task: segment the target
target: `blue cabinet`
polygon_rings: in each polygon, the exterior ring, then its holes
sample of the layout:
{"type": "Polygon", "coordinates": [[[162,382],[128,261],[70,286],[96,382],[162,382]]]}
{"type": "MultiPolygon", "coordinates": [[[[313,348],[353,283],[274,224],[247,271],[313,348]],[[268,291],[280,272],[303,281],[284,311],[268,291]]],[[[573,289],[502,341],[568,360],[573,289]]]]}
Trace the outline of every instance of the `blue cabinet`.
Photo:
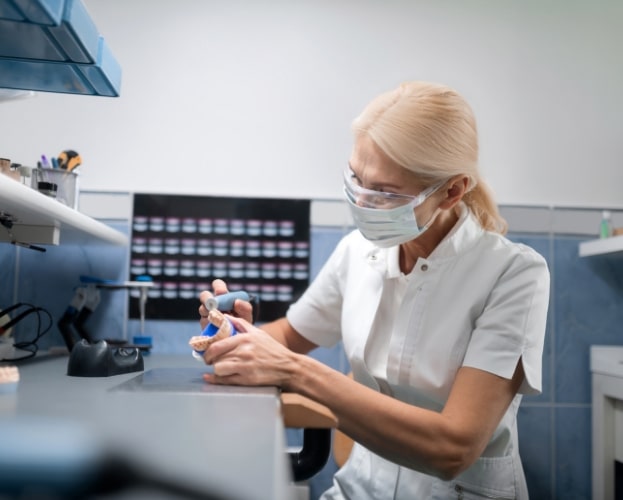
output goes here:
{"type": "Polygon", "coordinates": [[[3,0],[0,4],[0,87],[4,88],[105,96],[119,96],[121,81],[121,68],[97,28],[81,0],[3,0]]]}

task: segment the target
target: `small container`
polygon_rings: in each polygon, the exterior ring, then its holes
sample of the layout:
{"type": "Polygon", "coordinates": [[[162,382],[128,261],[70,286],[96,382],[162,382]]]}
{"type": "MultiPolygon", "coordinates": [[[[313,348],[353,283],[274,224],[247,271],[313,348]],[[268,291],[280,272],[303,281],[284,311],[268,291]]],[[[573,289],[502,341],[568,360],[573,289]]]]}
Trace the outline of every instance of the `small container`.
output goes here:
{"type": "Polygon", "coordinates": [[[230,256],[235,257],[241,257],[244,255],[245,251],[245,242],[241,240],[234,240],[230,242],[230,251],[229,249],[230,256]]]}
{"type": "Polygon", "coordinates": [[[291,302],[293,299],[293,287],[290,285],[278,285],[277,288],[277,300],[284,302],[291,302]]]}
{"type": "Polygon", "coordinates": [[[178,290],[177,283],[171,282],[166,282],[162,284],[162,296],[166,299],[178,299],[178,290]]]}
{"type": "Polygon", "coordinates": [[[147,250],[147,241],[145,238],[139,237],[135,237],[133,238],[132,239],[132,251],[135,253],[145,253],[147,250]]]}
{"type": "Polygon", "coordinates": [[[608,210],[603,210],[602,213],[602,217],[600,225],[600,237],[602,239],[611,237],[613,232],[613,228],[611,216],[611,212],[608,210]]]}
{"type": "Polygon", "coordinates": [[[308,269],[306,264],[300,264],[298,263],[294,265],[294,271],[293,275],[294,279],[300,280],[304,280],[308,279],[308,269]]]}
{"type": "Polygon", "coordinates": [[[285,263],[279,263],[278,266],[278,278],[283,279],[291,279],[292,277],[292,267],[293,267],[291,263],[283,262],[285,263]]]}
{"type": "Polygon", "coordinates": [[[179,273],[181,276],[190,277],[195,275],[195,262],[192,260],[183,260],[180,262],[179,269],[179,273]]]}
{"type": "Polygon", "coordinates": [[[245,277],[251,279],[255,279],[260,278],[260,264],[257,262],[247,262],[245,266],[245,270],[244,273],[245,277]]]}
{"type": "Polygon", "coordinates": [[[194,233],[197,231],[198,223],[197,225],[197,220],[193,218],[184,218],[182,221],[182,227],[181,225],[182,232],[187,233],[194,233]]]}
{"type": "Polygon", "coordinates": [[[294,256],[298,258],[305,258],[309,257],[309,243],[305,241],[298,241],[300,242],[295,242],[294,247],[294,256]]]}
{"type": "Polygon", "coordinates": [[[155,232],[160,232],[164,230],[164,218],[159,216],[153,216],[149,218],[149,230],[155,232]]]}
{"type": "Polygon", "coordinates": [[[228,263],[228,274],[230,278],[239,279],[243,278],[245,274],[244,267],[244,263],[237,261],[233,261],[228,263]]]}
{"type": "Polygon", "coordinates": [[[230,221],[230,231],[232,235],[241,235],[245,234],[245,221],[241,219],[234,219],[230,221]]]}
{"type": "Polygon", "coordinates": [[[143,232],[148,230],[148,218],[145,216],[135,216],[133,219],[133,230],[137,232],[143,232]]]}
{"type": "Polygon", "coordinates": [[[213,223],[212,219],[208,218],[202,218],[198,220],[198,232],[202,234],[207,234],[212,233],[213,227],[213,223]]]}
{"type": "Polygon", "coordinates": [[[197,254],[201,256],[208,256],[212,254],[212,244],[210,240],[206,239],[199,239],[197,242],[197,254]]]}
{"type": "Polygon", "coordinates": [[[144,259],[131,259],[130,271],[132,275],[142,275],[147,273],[147,269],[146,262],[144,259]]]}
{"type": "Polygon", "coordinates": [[[267,220],[263,222],[263,235],[266,236],[270,237],[277,236],[278,232],[278,222],[273,220],[267,220]]]}
{"type": "Polygon", "coordinates": [[[166,238],[164,241],[164,253],[170,255],[175,255],[179,253],[180,251],[180,242],[178,239],[174,238],[166,238]]]}
{"type": "Polygon", "coordinates": [[[228,234],[229,230],[229,223],[228,219],[220,218],[214,220],[213,231],[217,234],[228,234]]]}
{"type": "Polygon", "coordinates": [[[197,249],[196,248],[196,243],[194,239],[182,239],[181,242],[181,247],[180,247],[182,255],[192,255],[196,254],[197,249]]]}
{"type": "MultiPolygon", "coordinates": [[[[225,261],[213,261],[212,263],[213,275],[215,278],[223,278],[227,276],[228,270],[228,263],[225,261]]],[[[231,290],[231,285],[230,288],[231,290]]]]}
{"type": "Polygon", "coordinates": [[[278,252],[278,256],[282,258],[289,258],[293,256],[293,243],[290,241],[280,241],[277,246],[278,252]]]}
{"type": "Polygon", "coordinates": [[[162,297],[162,285],[155,281],[153,286],[148,288],[147,294],[149,299],[158,299],[162,297]]]}
{"type": "Polygon", "coordinates": [[[277,276],[277,265],[274,263],[266,262],[261,264],[261,277],[264,279],[275,279],[277,276]]]}
{"type": "Polygon", "coordinates": [[[181,228],[181,222],[179,218],[175,217],[169,217],[165,218],[165,230],[166,232],[175,233],[179,232],[181,228]]]}
{"type": "Polygon", "coordinates": [[[192,299],[196,298],[195,285],[191,282],[183,282],[179,284],[179,298],[184,299],[192,299]]]}
{"type": "Polygon", "coordinates": [[[250,236],[258,236],[262,234],[262,221],[253,219],[252,220],[248,220],[246,224],[246,234],[250,236]]]}
{"type": "Polygon", "coordinates": [[[147,263],[147,273],[152,276],[160,276],[162,273],[162,260],[158,259],[149,259],[147,263]]]}
{"type": "Polygon", "coordinates": [[[208,261],[198,261],[197,263],[196,276],[203,278],[209,277],[211,272],[211,263],[208,261]]]}
{"type": "Polygon", "coordinates": [[[159,238],[149,238],[148,241],[148,252],[154,254],[159,254],[163,252],[164,245],[163,243],[163,239],[159,238]]]}
{"type": "Polygon", "coordinates": [[[31,186],[41,191],[43,190],[39,186],[40,183],[50,183],[56,185],[56,199],[69,207],[74,209],[78,208],[79,195],[78,174],[75,172],[62,169],[44,168],[32,168],[31,186]]]}
{"type": "Polygon", "coordinates": [[[266,258],[273,258],[277,256],[277,243],[274,241],[267,240],[262,242],[262,256],[266,258]]]}
{"type": "Polygon", "coordinates": [[[176,276],[179,274],[179,270],[178,261],[174,259],[168,259],[164,261],[163,270],[163,274],[167,276],[176,276]]]}
{"type": "Polygon", "coordinates": [[[275,301],[277,298],[277,286],[268,284],[263,286],[262,284],[260,293],[262,301],[275,301]]]}
{"type": "Polygon", "coordinates": [[[228,240],[223,239],[213,240],[213,252],[215,256],[227,256],[229,251],[229,244],[228,240]]]}
{"type": "Polygon", "coordinates": [[[247,240],[246,243],[246,251],[245,249],[246,256],[254,258],[262,256],[261,255],[261,251],[260,242],[257,240],[247,240]]]}
{"type": "Polygon", "coordinates": [[[295,233],[295,225],[294,221],[289,220],[279,221],[279,235],[283,237],[292,237],[295,233]]]}

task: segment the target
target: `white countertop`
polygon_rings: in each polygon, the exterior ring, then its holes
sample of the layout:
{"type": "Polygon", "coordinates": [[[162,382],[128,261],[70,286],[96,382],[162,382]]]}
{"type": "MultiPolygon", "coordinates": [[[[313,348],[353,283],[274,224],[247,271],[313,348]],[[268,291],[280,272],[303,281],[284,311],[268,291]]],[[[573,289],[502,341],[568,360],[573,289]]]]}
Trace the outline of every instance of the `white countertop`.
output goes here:
{"type": "MultiPolygon", "coordinates": [[[[207,491],[213,487],[228,494],[228,498],[239,500],[287,500],[290,471],[286,453],[285,434],[281,415],[278,391],[272,387],[250,387],[216,386],[205,383],[200,376],[209,368],[189,356],[147,355],[145,359],[145,371],[105,377],[72,377],[67,375],[68,356],[37,360],[19,366],[20,380],[14,395],[0,395],[0,420],[5,430],[35,417],[54,430],[53,422],[66,422],[87,432],[139,466],[169,480],[207,491]]],[[[22,442],[31,451],[38,443],[22,442]]]]}
{"type": "Polygon", "coordinates": [[[612,376],[623,377],[623,346],[592,345],[590,351],[590,366],[591,372],[612,376]]]}

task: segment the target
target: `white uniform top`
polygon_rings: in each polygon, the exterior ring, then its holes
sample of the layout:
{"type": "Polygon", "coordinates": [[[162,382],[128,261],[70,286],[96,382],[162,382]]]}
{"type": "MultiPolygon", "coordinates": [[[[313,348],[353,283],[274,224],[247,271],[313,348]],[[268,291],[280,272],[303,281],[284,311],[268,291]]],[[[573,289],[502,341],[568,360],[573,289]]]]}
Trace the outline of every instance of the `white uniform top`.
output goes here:
{"type": "MultiPolygon", "coordinates": [[[[427,259],[420,258],[408,277],[401,273],[398,266],[399,248],[381,249],[368,242],[357,230],[344,237],[303,296],[288,309],[287,317],[292,326],[307,339],[320,346],[331,346],[342,340],[355,380],[410,404],[436,411],[443,410],[458,369],[462,366],[470,366],[510,379],[520,358],[525,372],[525,380],[520,388],[520,394],[538,393],[541,389],[541,362],[549,297],[549,272],[544,258],[528,246],[511,242],[501,235],[483,230],[464,205],[459,221],[427,259]]],[[[446,481],[391,463],[356,443],[347,462],[334,478],[334,486],[322,496],[327,499],[444,499],[479,494],[486,498],[528,498],[527,490],[518,451],[516,416],[522,396],[517,394],[480,458],[454,481],[446,481]]]]}

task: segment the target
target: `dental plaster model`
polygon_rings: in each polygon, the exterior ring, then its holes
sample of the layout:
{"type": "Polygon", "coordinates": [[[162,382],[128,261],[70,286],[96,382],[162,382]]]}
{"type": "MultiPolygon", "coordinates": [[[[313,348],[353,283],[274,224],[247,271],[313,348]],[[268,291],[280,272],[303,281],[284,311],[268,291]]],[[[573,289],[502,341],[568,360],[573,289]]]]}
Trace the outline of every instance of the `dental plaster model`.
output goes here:
{"type": "Polygon", "coordinates": [[[15,392],[20,378],[18,368],[14,366],[8,366],[4,367],[0,367],[0,394],[7,393],[15,392]]]}
{"type": "Polygon", "coordinates": [[[212,343],[218,340],[234,335],[236,332],[229,320],[218,309],[213,309],[208,312],[208,319],[209,323],[200,336],[192,336],[189,343],[195,352],[202,353],[212,343]]]}

